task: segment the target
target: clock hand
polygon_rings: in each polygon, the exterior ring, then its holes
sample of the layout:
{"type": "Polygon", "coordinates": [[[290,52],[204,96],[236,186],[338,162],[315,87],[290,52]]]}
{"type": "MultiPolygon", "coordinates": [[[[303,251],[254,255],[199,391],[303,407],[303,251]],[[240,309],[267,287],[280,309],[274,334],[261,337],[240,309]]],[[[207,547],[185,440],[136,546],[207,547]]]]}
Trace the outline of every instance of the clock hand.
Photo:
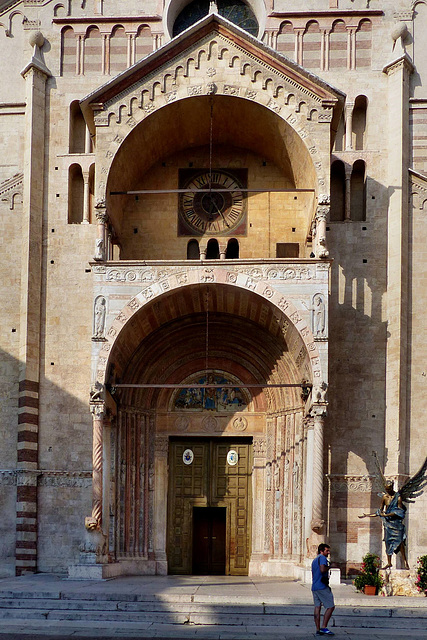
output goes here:
{"type": "Polygon", "coordinates": [[[223,213],[218,207],[214,201],[213,202],[213,203],[218,212],[222,218],[226,226],[229,227],[229,225],[224,216],[223,213]]]}

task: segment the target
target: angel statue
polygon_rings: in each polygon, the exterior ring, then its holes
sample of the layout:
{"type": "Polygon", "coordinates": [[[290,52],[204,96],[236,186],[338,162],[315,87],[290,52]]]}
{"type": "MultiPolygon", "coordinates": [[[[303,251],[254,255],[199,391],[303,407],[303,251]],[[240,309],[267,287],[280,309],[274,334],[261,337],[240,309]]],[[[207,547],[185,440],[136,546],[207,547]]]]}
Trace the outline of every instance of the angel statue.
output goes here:
{"type": "Polygon", "coordinates": [[[427,457],[419,471],[411,478],[407,481],[399,491],[394,491],[394,484],[392,480],[386,479],[380,466],[376,452],[373,452],[378,472],[384,491],[380,508],[374,514],[364,514],[359,516],[359,518],[379,516],[382,519],[384,528],[384,540],[386,548],[387,562],[383,569],[391,568],[392,564],[392,554],[400,552],[402,557],[405,568],[409,570],[409,567],[406,554],[406,534],[404,520],[407,508],[404,503],[415,503],[414,498],[419,497],[427,483],[427,457]]]}

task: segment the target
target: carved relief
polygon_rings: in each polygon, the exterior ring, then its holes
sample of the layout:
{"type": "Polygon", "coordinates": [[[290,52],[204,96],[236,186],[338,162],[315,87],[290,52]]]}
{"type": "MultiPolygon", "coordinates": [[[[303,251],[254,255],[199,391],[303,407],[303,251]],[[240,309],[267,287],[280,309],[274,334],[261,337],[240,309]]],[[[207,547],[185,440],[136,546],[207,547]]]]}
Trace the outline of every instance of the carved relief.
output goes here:
{"type": "Polygon", "coordinates": [[[182,432],[188,431],[188,430],[190,426],[190,419],[184,416],[179,416],[175,421],[174,425],[176,430],[182,432]]]}
{"type": "Polygon", "coordinates": [[[235,418],[232,424],[234,430],[237,431],[243,431],[247,429],[248,423],[246,418],[242,416],[238,416],[240,417],[235,418]]]}
{"type": "Polygon", "coordinates": [[[105,321],[106,313],[106,300],[103,296],[99,296],[95,299],[94,308],[93,331],[93,339],[100,339],[104,338],[105,321]]]}

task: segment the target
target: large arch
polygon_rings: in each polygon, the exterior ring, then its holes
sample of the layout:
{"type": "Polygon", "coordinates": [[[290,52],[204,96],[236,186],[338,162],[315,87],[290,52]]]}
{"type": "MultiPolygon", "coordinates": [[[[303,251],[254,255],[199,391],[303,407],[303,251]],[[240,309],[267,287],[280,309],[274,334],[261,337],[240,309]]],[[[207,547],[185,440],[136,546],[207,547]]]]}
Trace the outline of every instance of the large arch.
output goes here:
{"type": "MultiPolygon", "coordinates": [[[[101,347],[96,367],[96,378],[100,384],[107,384],[109,380],[109,369],[114,361],[115,375],[121,377],[125,371],[129,357],[136,351],[141,341],[161,324],[158,320],[153,324],[152,306],[156,303],[163,304],[172,293],[184,294],[186,290],[215,284],[228,287],[231,292],[236,289],[246,292],[264,301],[272,309],[271,313],[277,336],[285,322],[289,341],[293,344],[293,351],[296,356],[300,354],[300,369],[310,383],[319,384],[327,379],[327,374],[324,368],[311,330],[303,316],[296,308],[291,299],[269,282],[252,277],[246,273],[220,267],[210,268],[204,265],[187,272],[168,273],[166,268],[162,278],[143,289],[126,304],[113,320],[106,332],[106,341],[101,347]],[[140,323],[143,309],[152,320],[148,323],[140,323]]],[[[215,309],[221,313],[220,296],[215,309]]],[[[195,306],[190,312],[198,311],[195,306]]],[[[114,278],[113,272],[109,277],[114,278]]],[[[171,316],[168,321],[175,319],[171,316]]],[[[236,303],[235,308],[240,309],[236,303]]]]}
{"type": "MultiPolygon", "coordinates": [[[[99,343],[97,378],[112,393],[116,408],[116,429],[109,428],[106,451],[113,450],[115,463],[104,460],[104,478],[112,477],[118,501],[104,504],[104,526],[114,532],[116,560],[124,572],[191,572],[191,561],[181,564],[170,555],[177,543],[172,533],[180,524],[184,507],[186,534],[179,543],[185,548],[191,536],[192,505],[214,505],[229,509],[227,537],[239,535],[232,493],[219,499],[200,496],[176,503],[181,448],[188,446],[205,459],[206,446],[215,452],[234,446],[246,460],[249,482],[242,507],[247,523],[239,548],[245,548],[244,557],[235,561],[233,543],[227,556],[227,570],[234,574],[269,570],[284,575],[295,575],[305,553],[304,541],[308,524],[304,524],[303,486],[306,481],[304,466],[307,455],[307,437],[303,422],[308,397],[302,391],[314,385],[313,396],[319,392],[322,375],[321,359],[306,316],[271,281],[260,279],[260,270],[255,267],[248,274],[235,269],[193,265],[190,270],[164,269],[159,279],[137,293],[106,326],[106,341],[99,343]],[[177,402],[177,385],[187,384],[193,393],[193,383],[227,381],[239,392],[242,402],[234,404],[216,400],[195,407],[177,402]],[[270,527],[269,512],[274,488],[286,496],[275,516],[282,532],[278,538],[270,527]],[[269,543],[268,562],[263,550],[266,539],[269,543]],[[134,469],[143,469],[140,476],[135,477],[134,469]],[[151,558],[148,550],[154,546],[151,558]]],[[[125,271],[113,266],[105,271],[105,295],[111,282],[111,294],[122,273],[127,284],[139,277],[129,264],[125,271]]],[[[270,272],[269,277],[280,281],[291,268],[270,272]]],[[[311,506],[304,518],[311,516],[311,506]]]]}

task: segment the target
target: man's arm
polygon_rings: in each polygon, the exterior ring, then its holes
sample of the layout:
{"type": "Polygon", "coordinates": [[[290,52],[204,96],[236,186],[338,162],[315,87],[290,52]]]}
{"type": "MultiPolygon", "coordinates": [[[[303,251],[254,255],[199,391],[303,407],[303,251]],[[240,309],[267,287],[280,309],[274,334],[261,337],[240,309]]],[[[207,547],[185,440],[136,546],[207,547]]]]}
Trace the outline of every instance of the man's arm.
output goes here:
{"type": "MultiPolygon", "coordinates": [[[[320,561],[320,570],[322,574],[328,572],[329,566],[326,558],[325,557],[325,562],[320,561]]],[[[324,557],[323,555],[322,557],[324,557]]]]}

